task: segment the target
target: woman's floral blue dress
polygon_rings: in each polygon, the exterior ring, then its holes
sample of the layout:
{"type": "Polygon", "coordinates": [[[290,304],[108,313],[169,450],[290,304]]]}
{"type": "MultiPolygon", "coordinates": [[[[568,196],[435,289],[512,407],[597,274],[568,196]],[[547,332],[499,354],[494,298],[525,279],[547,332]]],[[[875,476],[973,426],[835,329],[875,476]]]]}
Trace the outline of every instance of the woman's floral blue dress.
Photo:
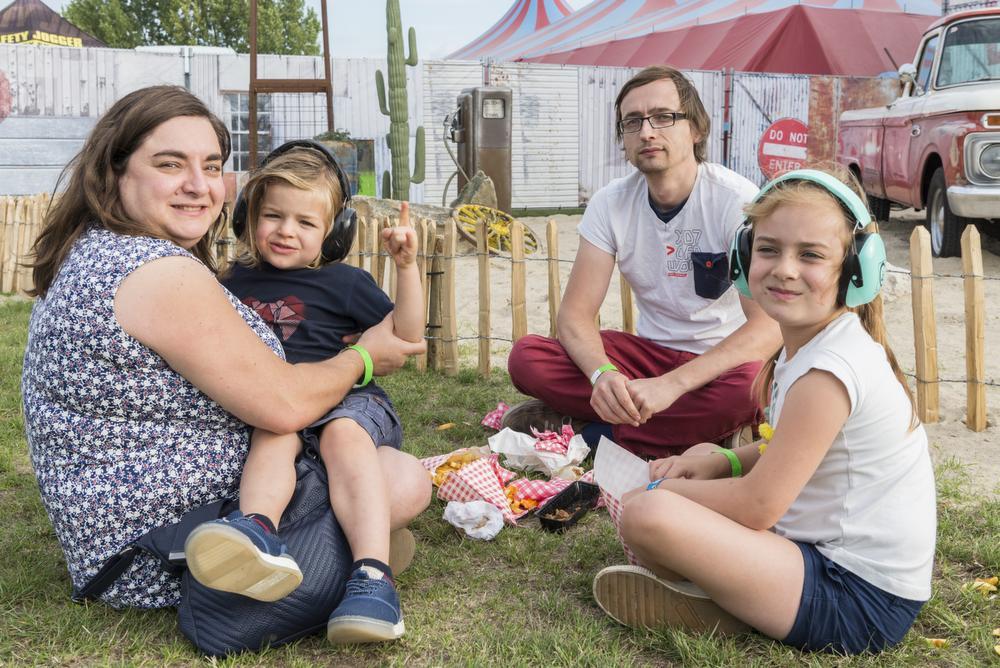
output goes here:
{"type": "MultiPolygon", "coordinates": [[[[122,235],[92,227],[76,242],[45,297],[37,300],[32,311],[22,379],[25,424],[32,461],[43,501],[64,553],[74,588],[82,586],[108,558],[151,529],[176,521],[188,509],[235,493],[249,442],[249,428],[175,372],[160,356],[124,332],[114,315],[114,298],[121,281],[142,264],[169,256],[194,256],[167,240],[122,235]]],[[[165,574],[153,559],[143,554],[101,598],[113,606],[160,607],[179,603],[179,581],[165,574]]],[[[256,314],[227,293],[232,306],[275,353],[282,356],[279,342],[256,314]]]]}

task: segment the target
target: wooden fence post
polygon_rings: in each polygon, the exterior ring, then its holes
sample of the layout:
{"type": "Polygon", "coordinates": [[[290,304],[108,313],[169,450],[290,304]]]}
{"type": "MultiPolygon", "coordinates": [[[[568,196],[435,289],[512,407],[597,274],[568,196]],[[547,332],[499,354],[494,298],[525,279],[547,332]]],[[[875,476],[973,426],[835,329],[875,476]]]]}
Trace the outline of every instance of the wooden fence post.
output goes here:
{"type": "Polygon", "coordinates": [[[20,290],[20,269],[19,264],[22,258],[24,241],[26,233],[26,229],[33,205],[33,200],[29,197],[19,198],[19,205],[15,210],[15,218],[16,230],[13,237],[13,247],[9,256],[11,259],[11,271],[12,275],[11,286],[11,292],[15,292],[20,290]]]}
{"type": "Polygon", "coordinates": [[[442,305],[444,237],[435,233],[432,246],[434,250],[431,264],[430,281],[430,296],[428,326],[428,364],[431,369],[439,370],[443,368],[444,347],[443,343],[442,330],[443,309],[442,305]]]}
{"type": "Polygon", "coordinates": [[[961,236],[961,252],[964,280],[966,348],[967,405],[966,424],[968,428],[978,432],[986,429],[987,423],[985,373],[985,304],[983,280],[983,265],[980,234],[974,225],[968,225],[961,236]]]}
{"type": "Polygon", "coordinates": [[[487,239],[487,229],[485,219],[479,219],[476,223],[475,231],[478,267],[479,271],[479,308],[478,331],[479,373],[485,377],[489,377],[491,365],[490,355],[491,351],[490,339],[491,333],[491,301],[490,278],[490,260],[487,239]]]}
{"type": "Polygon", "coordinates": [[[381,288],[381,259],[379,255],[381,238],[380,234],[381,230],[381,220],[377,218],[373,218],[369,221],[368,238],[368,243],[370,256],[369,261],[369,272],[373,277],[377,285],[381,288]]]}
{"type": "Polygon", "coordinates": [[[346,264],[356,267],[360,266],[359,261],[360,243],[360,239],[364,224],[363,220],[359,217],[355,226],[354,234],[351,241],[351,245],[345,260],[346,264]]]}
{"type": "Polygon", "coordinates": [[[6,270],[7,262],[7,250],[8,246],[7,237],[7,230],[12,221],[12,214],[11,199],[7,197],[0,197],[0,290],[3,286],[3,282],[2,278],[6,270]]]}
{"type": "Polygon", "coordinates": [[[624,332],[634,335],[636,333],[632,291],[629,284],[624,276],[619,273],[621,301],[622,315],[622,328],[624,332]]]}
{"type": "Polygon", "coordinates": [[[558,338],[557,327],[558,311],[561,300],[561,284],[559,264],[558,228],[556,220],[549,220],[546,227],[548,259],[547,263],[548,275],[548,295],[550,324],[549,337],[558,338]]]}
{"type": "MultiPolygon", "coordinates": [[[[425,337],[427,333],[429,295],[428,276],[428,248],[429,240],[428,219],[420,219],[417,226],[418,248],[417,264],[420,276],[423,305],[422,313],[425,324],[425,337]]],[[[416,356],[416,369],[424,372],[427,368],[428,356],[426,352],[416,356]]]]}
{"type": "Polygon", "coordinates": [[[512,281],[511,290],[512,324],[512,338],[514,343],[527,334],[527,322],[525,292],[524,227],[523,223],[515,220],[510,228],[511,240],[512,281]]]}
{"type": "Polygon", "coordinates": [[[441,328],[444,350],[443,362],[445,374],[449,376],[457,375],[459,367],[456,302],[456,277],[455,258],[457,247],[457,222],[450,218],[445,224],[442,287],[443,298],[441,328]]]}
{"type": "Polygon", "coordinates": [[[365,269],[365,254],[369,251],[368,238],[369,222],[367,218],[359,218],[358,222],[357,237],[358,254],[356,266],[362,269],[365,269]]]}
{"type": "Polygon", "coordinates": [[[933,270],[930,239],[927,229],[918,225],[910,236],[910,251],[913,323],[914,329],[918,418],[925,423],[936,423],[939,418],[939,387],[935,315],[933,289],[933,270]]]}
{"type": "Polygon", "coordinates": [[[33,279],[32,270],[28,263],[32,250],[32,246],[40,224],[40,219],[44,201],[44,196],[36,196],[29,199],[31,203],[24,221],[20,238],[18,264],[16,270],[18,275],[17,282],[17,288],[20,293],[26,294],[33,288],[33,279]]]}

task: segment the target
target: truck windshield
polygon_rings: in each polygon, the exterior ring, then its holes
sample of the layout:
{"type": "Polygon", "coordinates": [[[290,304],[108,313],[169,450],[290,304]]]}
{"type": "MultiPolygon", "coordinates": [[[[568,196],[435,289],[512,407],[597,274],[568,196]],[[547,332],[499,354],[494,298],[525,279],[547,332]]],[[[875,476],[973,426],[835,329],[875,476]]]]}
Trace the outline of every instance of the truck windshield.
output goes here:
{"type": "Polygon", "coordinates": [[[1000,79],[1000,19],[983,19],[967,21],[948,28],[945,38],[936,83],[938,88],[954,85],[992,79],[1000,79]]]}

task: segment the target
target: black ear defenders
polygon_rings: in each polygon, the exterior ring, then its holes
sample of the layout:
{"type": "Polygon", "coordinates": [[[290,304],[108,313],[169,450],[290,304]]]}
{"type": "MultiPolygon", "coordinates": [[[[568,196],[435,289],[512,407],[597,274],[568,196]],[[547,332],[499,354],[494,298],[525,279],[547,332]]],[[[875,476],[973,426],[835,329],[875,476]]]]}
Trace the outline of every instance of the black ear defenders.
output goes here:
{"type": "MultiPolygon", "coordinates": [[[[851,307],[856,307],[872,301],[878,294],[884,281],[886,258],[884,242],[878,233],[866,233],[862,231],[872,219],[863,201],[847,186],[831,175],[815,170],[803,169],[789,172],[774,179],[764,186],[753,201],[758,203],[771,188],[785,181],[809,181],[822,187],[836,198],[854,222],[853,240],[844,258],[838,293],[838,303],[851,307]]],[[[747,222],[736,232],[730,251],[730,277],[740,293],[751,299],[748,277],[752,253],[753,233],[751,225],[747,222]]]]}
{"type": "MultiPolygon", "coordinates": [[[[343,196],[343,204],[323,242],[321,253],[324,262],[336,262],[345,258],[349,252],[356,232],[357,220],[356,211],[348,206],[351,198],[351,186],[348,178],[331,151],[324,145],[316,141],[303,139],[286,142],[269,153],[262,161],[261,167],[266,166],[272,159],[295,149],[308,149],[318,152],[329,164],[337,176],[343,196]]],[[[233,231],[237,238],[242,237],[246,229],[248,209],[244,193],[240,192],[235,203],[232,220],[233,231]]]]}

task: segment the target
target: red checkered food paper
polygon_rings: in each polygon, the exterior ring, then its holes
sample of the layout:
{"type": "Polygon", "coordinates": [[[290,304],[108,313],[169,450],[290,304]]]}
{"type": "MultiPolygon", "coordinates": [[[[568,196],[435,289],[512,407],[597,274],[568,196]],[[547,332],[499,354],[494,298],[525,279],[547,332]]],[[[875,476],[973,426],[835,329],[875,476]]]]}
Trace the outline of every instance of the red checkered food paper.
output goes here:
{"type": "Polygon", "coordinates": [[[505,486],[514,478],[515,474],[499,465],[499,456],[494,454],[474,461],[453,472],[446,477],[438,489],[437,495],[440,500],[466,502],[476,500],[483,500],[500,509],[506,521],[513,524],[528,511],[516,515],[510,510],[510,505],[504,491],[505,486]]]}

